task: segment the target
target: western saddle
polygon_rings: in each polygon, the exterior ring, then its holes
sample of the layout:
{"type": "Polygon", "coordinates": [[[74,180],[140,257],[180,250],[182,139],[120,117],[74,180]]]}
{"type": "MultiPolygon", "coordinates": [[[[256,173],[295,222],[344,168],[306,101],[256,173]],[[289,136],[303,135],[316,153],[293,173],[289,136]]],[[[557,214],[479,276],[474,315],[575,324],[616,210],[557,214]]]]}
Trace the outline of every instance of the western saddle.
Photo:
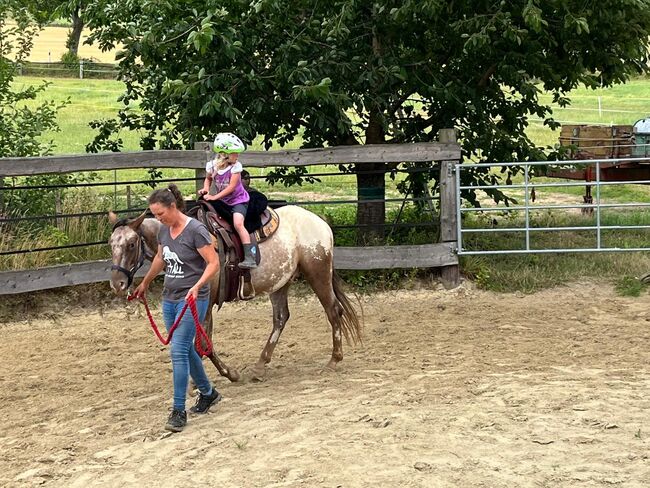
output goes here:
{"type": "MultiPolygon", "coordinates": [[[[220,309],[224,302],[228,302],[240,300],[249,300],[255,296],[255,291],[252,283],[250,270],[239,268],[238,263],[244,259],[241,241],[237,232],[225,216],[218,213],[219,206],[212,207],[211,203],[199,199],[194,206],[188,211],[188,215],[195,218],[204,224],[215,239],[215,247],[218,253],[220,266],[219,277],[219,286],[216,303],[220,309]]],[[[279,227],[279,215],[268,206],[261,215],[261,226],[250,232],[251,244],[257,244],[256,263],[260,264],[261,254],[259,244],[269,238],[279,227]]]]}

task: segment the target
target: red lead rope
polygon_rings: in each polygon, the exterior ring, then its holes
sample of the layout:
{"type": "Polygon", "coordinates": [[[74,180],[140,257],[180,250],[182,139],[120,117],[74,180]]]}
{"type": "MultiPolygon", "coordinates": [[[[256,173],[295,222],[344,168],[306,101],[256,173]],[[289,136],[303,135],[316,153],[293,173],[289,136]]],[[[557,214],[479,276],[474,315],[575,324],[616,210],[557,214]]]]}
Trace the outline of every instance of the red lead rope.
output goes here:
{"type": "MultiPolygon", "coordinates": [[[[194,319],[196,330],[195,346],[198,353],[201,357],[211,355],[213,351],[213,346],[207,334],[201,324],[198,315],[195,299],[191,296],[184,306],[180,314],[170,329],[168,335],[167,340],[163,338],[155,322],[145,297],[143,295],[140,299],[144,305],[149,321],[154,332],[163,345],[168,345],[172,338],[174,332],[180,322],[188,307],[189,307],[194,319]],[[203,350],[203,342],[207,347],[203,350]]],[[[126,298],[130,301],[136,298],[133,295],[126,298]]]]}

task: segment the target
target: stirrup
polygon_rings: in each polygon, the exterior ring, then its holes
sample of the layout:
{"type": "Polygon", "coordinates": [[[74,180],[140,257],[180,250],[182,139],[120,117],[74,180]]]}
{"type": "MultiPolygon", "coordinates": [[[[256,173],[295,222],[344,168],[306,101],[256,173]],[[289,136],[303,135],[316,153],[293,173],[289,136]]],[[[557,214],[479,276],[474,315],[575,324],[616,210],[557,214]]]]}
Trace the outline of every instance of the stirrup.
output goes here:
{"type": "Polygon", "coordinates": [[[253,285],[250,279],[250,272],[245,269],[239,277],[238,296],[239,300],[249,300],[255,297],[256,293],[253,285]]]}

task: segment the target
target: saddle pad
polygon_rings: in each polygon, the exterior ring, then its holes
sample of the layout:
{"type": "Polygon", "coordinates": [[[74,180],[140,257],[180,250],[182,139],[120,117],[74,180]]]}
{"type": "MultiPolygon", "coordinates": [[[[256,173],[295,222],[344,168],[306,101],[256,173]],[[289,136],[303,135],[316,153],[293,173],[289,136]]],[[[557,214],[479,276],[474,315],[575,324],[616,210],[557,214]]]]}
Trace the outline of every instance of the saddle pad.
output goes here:
{"type": "Polygon", "coordinates": [[[263,226],[257,230],[253,233],[258,243],[260,243],[269,238],[278,228],[280,224],[280,220],[277,212],[268,206],[262,215],[263,226]]]}

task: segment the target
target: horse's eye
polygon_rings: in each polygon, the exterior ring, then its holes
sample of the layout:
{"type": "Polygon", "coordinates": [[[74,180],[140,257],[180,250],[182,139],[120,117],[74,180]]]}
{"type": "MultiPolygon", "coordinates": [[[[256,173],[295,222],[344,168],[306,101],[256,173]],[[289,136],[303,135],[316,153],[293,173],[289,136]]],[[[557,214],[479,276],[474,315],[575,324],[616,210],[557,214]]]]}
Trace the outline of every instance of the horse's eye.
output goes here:
{"type": "Polygon", "coordinates": [[[135,243],[130,243],[129,246],[130,249],[133,249],[135,247],[135,243]]]}

